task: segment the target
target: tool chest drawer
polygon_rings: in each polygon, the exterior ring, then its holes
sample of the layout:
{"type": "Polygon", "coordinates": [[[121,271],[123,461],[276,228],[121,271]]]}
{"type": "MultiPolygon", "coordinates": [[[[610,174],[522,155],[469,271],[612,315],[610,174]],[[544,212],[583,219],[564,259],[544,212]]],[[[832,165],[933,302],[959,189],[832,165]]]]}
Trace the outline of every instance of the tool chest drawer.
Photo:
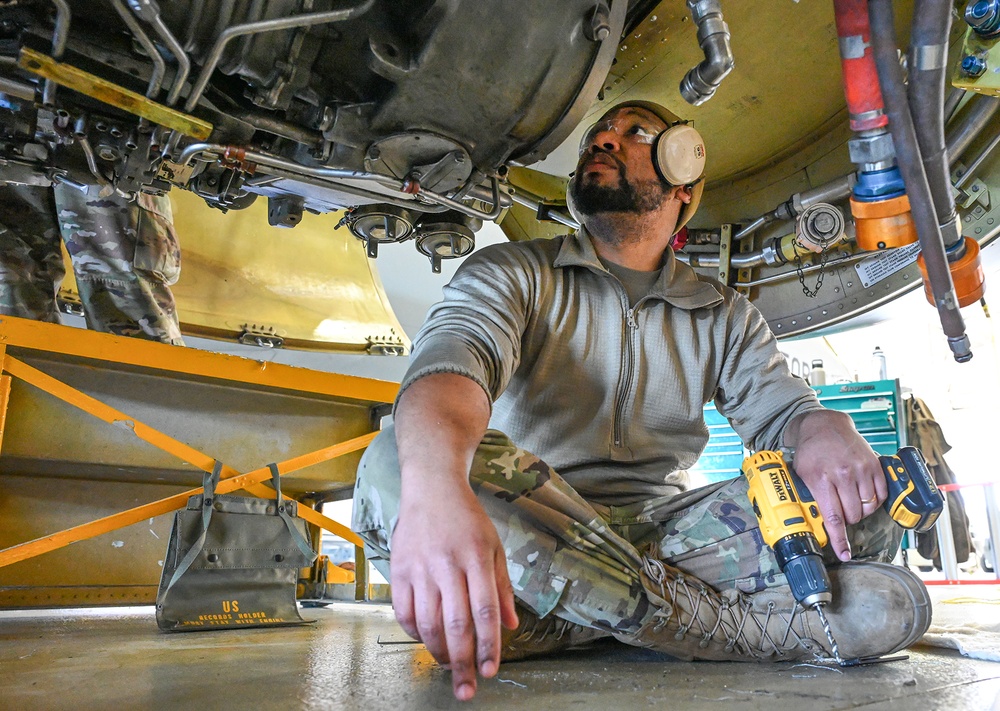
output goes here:
{"type": "MultiPolygon", "coordinates": [[[[891,455],[907,444],[905,437],[906,429],[898,379],[877,381],[844,383],[813,387],[820,401],[827,408],[847,413],[852,419],[857,429],[878,455],[891,455]]],[[[693,487],[740,476],[742,461],[749,453],[743,446],[742,441],[723,416],[710,403],[705,407],[704,414],[710,438],[704,453],[690,472],[693,487]]]]}

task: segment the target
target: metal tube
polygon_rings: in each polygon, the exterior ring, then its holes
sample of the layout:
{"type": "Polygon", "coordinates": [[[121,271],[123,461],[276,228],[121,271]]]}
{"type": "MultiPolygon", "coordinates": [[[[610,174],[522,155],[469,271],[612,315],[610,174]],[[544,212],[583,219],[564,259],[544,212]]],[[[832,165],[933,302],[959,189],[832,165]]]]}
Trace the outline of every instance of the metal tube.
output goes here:
{"type": "MultiPolygon", "coordinates": [[[[953,3],[949,0],[917,0],[914,10],[908,63],[909,73],[907,96],[921,157],[940,226],[946,225],[954,219],[956,214],[949,172],[944,132],[944,102],[948,41],[953,3]]],[[[962,239],[960,231],[954,230],[942,235],[946,249],[962,239]]]]}
{"type": "Polygon", "coordinates": [[[687,72],[680,85],[680,92],[685,100],[692,105],[699,105],[709,100],[714,94],[724,78],[730,73],[734,65],[734,58],[731,47],[729,29],[723,18],[719,0],[687,0],[687,4],[698,30],[699,44],[706,58],[699,64],[687,72]]]}
{"type": "Polygon", "coordinates": [[[185,105],[185,111],[191,112],[197,104],[228,43],[234,38],[245,35],[293,28],[311,25],[349,20],[368,11],[376,0],[363,0],[353,7],[325,12],[304,14],[290,17],[267,20],[229,27],[220,34],[208,57],[185,105]]]}
{"type": "Polygon", "coordinates": [[[238,111],[231,114],[236,119],[249,124],[257,129],[289,139],[305,145],[314,146],[319,145],[324,139],[320,132],[307,129],[290,122],[267,116],[260,115],[247,111],[238,111]]]}
{"type": "MultiPolygon", "coordinates": [[[[65,50],[72,17],[70,8],[67,0],[53,0],[57,12],[53,35],[52,54],[53,59],[60,60],[65,50]]],[[[43,104],[47,106],[53,106],[57,84],[50,79],[46,79],[43,90],[43,104]]]]}
{"type": "Polygon", "coordinates": [[[100,187],[98,195],[102,198],[108,197],[115,192],[115,188],[101,172],[97,165],[95,155],[87,137],[84,135],[77,135],[76,139],[85,155],[88,168],[97,181],[100,187]]]}
{"type": "MultiPolygon", "coordinates": [[[[716,254],[676,252],[676,257],[681,261],[694,267],[715,268],[719,266],[720,256],[716,254]]],[[[871,256],[871,253],[860,253],[829,260],[825,265],[811,265],[802,269],[802,274],[807,274],[824,268],[828,269],[861,260],[871,256]]],[[[758,286],[793,278],[797,278],[799,271],[791,270],[759,279],[747,281],[738,281],[733,284],[734,287],[747,287],[758,286]]],[[[743,264],[751,255],[745,254],[741,255],[735,255],[731,263],[734,268],[746,268],[743,264]]]]}
{"type": "MultiPolygon", "coordinates": [[[[762,252],[758,251],[753,253],[741,254],[733,255],[730,261],[730,266],[740,269],[766,265],[762,252]]],[[[688,259],[685,261],[692,266],[708,268],[714,268],[719,266],[721,261],[721,255],[698,252],[693,253],[687,253],[688,259]]]]}
{"type": "Polygon", "coordinates": [[[471,207],[442,195],[421,188],[417,194],[437,204],[443,205],[462,212],[467,215],[475,217],[484,220],[494,220],[499,216],[503,209],[500,203],[498,179],[491,177],[492,187],[492,199],[493,209],[488,213],[471,207]]]}
{"type": "Polygon", "coordinates": [[[278,168],[291,172],[318,178],[337,179],[352,179],[376,182],[385,186],[402,192],[404,187],[402,181],[375,173],[350,169],[336,168],[318,168],[301,165],[280,157],[256,151],[238,149],[248,161],[262,166],[278,168]]]}
{"type": "MultiPolygon", "coordinates": [[[[533,210],[537,213],[543,204],[542,198],[527,191],[517,188],[511,196],[513,201],[529,208],[533,210]]],[[[548,216],[554,221],[574,229],[580,229],[580,224],[570,216],[560,211],[553,209],[547,210],[548,216]]]]}
{"type": "Polygon", "coordinates": [[[978,95],[970,100],[971,107],[962,121],[947,138],[946,147],[951,163],[954,163],[986,126],[991,124],[994,116],[1000,108],[1000,97],[990,97],[978,95]]]}
{"type": "Polygon", "coordinates": [[[1000,142],[1000,131],[993,138],[976,157],[956,182],[954,186],[957,189],[962,188],[969,179],[974,176],[976,170],[979,166],[990,154],[1000,142]]]}
{"type": "Polygon", "coordinates": [[[77,190],[82,193],[87,194],[89,190],[89,186],[85,184],[70,178],[64,173],[52,173],[51,178],[53,185],[62,184],[77,190]]]}
{"type": "MultiPolygon", "coordinates": [[[[811,265],[802,269],[801,274],[805,275],[825,268],[828,269],[852,263],[871,256],[870,252],[861,254],[847,255],[840,258],[828,260],[826,264],[811,265]]],[[[738,281],[733,284],[734,287],[748,287],[757,286],[788,279],[797,278],[800,272],[795,270],[792,270],[759,279],[742,282],[738,281]]]]}
{"type": "Polygon", "coordinates": [[[178,68],[166,100],[167,106],[174,106],[178,100],[191,68],[191,62],[183,48],[166,26],[161,17],[157,16],[152,24],[154,29],[163,39],[178,63],[178,68]]]}
{"type": "Polygon", "coordinates": [[[34,101],[35,95],[35,86],[4,77],[0,77],[0,93],[1,93],[27,101],[34,101]]]}
{"type": "Polygon", "coordinates": [[[773,212],[759,217],[734,235],[732,239],[738,241],[753,234],[758,229],[776,219],[776,217],[773,212]]]}
{"type": "Polygon", "coordinates": [[[943,114],[946,125],[954,116],[962,99],[966,95],[966,90],[954,86],[949,92],[945,100],[943,114]]]}
{"type": "MultiPolygon", "coordinates": [[[[321,187],[334,188],[359,196],[411,209],[418,205],[426,212],[444,212],[447,207],[435,205],[425,205],[411,198],[409,194],[404,192],[402,181],[366,171],[334,168],[314,168],[301,165],[280,157],[253,151],[245,151],[237,147],[230,149],[240,152],[245,160],[269,168],[271,173],[292,180],[296,180],[321,187]],[[339,182],[345,179],[376,182],[405,196],[405,200],[399,200],[390,195],[374,192],[339,182]]],[[[195,143],[184,148],[177,161],[181,165],[187,165],[193,160],[204,160],[203,155],[211,155],[210,161],[216,160],[226,153],[229,147],[217,144],[195,143]]],[[[480,213],[480,211],[468,212],[472,209],[458,203],[466,214],[480,213]]],[[[418,196],[430,199],[427,191],[421,191],[418,196]]]]}
{"type": "Polygon", "coordinates": [[[146,93],[146,97],[154,99],[158,96],[166,73],[166,64],[164,59],[134,16],[125,5],[124,0],[109,0],[114,8],[133,35],[143,48],[153,63],[154,69],[146,93]]]}
{"type": "Polygon", "coordinates": [[[938,221],[915,133],[897,53],[892,0],[870,0],[869,5],[873,49],[900,170],[906,187],[928,277],[943,329],[957,361],[962,362],[971,359],[972,355],[963,319],[960,313],[938,221]]]}
{"type": "Polygon", "coordinates": [[[434,213],[445,212],[447,208],[435,205],[425,205],[413,199],[399,199],[392,196],[367,190],[356,186],[339,182],[335,180],[322,179],[283,170],[279,168],[273,168],[269,173],[282,179],[292,180],[327,189],[334,189],[355,196],[369,199],[376,203],[383,203],[410,210],[418,208],[422,211],[434,213]]]}
{"type": "MultiPolygon", "coordinates": [[[[485,202],[489,202],[491,198],[491,192],[487,192],[481,185],[473,185],[465,191],[465,195],[485,202]]],[[[512,205],[513,201],[510,195],[501,192],[499,196],[501,207],[508,208],[512,205]]]]}
{"type": "Polygon", "coordinates": [[[211,154],[213,160],[229,152],[239,155],[247,161],[268,167],[278,168],[291,173],[324,179],[352,179],[378,182],[387,187],[402,191],[403,187],[402,181],[375,173],[341,168],[320,168],[305,166],[293,162],[287,159],[256,151],[246,150],[240,147],[205,143],[195,143],[185,147],[177,161],[180,165],[187,165],[193,160],[204,154],[211,154]]]}
{"type": "Polygon", "coordinates": [[[187,54],[179,42],[162,20],[159,7],[154,0],[128,0],[129,6],[135,14],[149,23],[164,42],[178,63],[178,68],[166,100],[167,106],[173,106],[177,101],[190,72],[191,63],[187,54]]]}

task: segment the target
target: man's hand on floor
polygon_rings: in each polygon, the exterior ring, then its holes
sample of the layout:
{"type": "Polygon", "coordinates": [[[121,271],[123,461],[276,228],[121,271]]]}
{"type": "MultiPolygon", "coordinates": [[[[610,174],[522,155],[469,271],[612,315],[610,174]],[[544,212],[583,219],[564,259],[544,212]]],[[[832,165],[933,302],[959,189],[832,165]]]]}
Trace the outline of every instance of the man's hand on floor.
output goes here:
{"type": "Polygon", "coordinates": [[[443,665],[450,665],[455,696],[460,700],[469,700],[475,695],[478,671],[485,679],[494,676],[500,665],[501,625],[512,630],[517,624],[513,592],[507,571],[505,555],[495,528],[467,485],[462,491],[422,492],[423,502],[410,500],[401,511],[392,539],[391,586],[396,618],[407,633],[424,643],[436,660],[443,665]]]}

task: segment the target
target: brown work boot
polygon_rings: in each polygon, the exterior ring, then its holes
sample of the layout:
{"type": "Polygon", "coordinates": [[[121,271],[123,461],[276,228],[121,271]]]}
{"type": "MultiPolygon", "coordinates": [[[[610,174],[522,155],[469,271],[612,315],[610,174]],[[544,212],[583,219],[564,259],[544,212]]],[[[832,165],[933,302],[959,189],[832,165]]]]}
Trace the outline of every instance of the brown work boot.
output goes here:
{"type": "Polygon", "coordinates": [[[610,636],[609,633],[569,622],[551,614],[541,618],[522,604],[515,603],[520,624],[513,630],[503,629],[501,641],[501,662],[509,662],[584,646],[597,639],[610,636]]]}
{"type": "MultiPolygon", "coordinates": [[[[633,645],[653,648],[679,658],[730,661],[788,661],[806,658],[830,659],[833,654],[817,612],[799,607],[787,585],[748,596],[733,589],[719,594],[699,580],[655,560],[645,560],[642,578],[649,599],[658,609],[636,634],[615,634],[617,639],[633,645]]],[[[929,627],[931,614],[930,599],[922,582],[906,569],[882,563],[847,563],[830,568],[832,601],[825,610],[842,658],[880,656],[897,651],[915,643],[929,627]]]]}

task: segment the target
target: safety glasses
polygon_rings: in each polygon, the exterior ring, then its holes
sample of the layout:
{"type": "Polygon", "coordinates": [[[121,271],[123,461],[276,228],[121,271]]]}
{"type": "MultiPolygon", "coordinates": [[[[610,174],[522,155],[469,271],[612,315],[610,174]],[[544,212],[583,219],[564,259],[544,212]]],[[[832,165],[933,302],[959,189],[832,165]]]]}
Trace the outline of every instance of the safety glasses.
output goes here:
{"type": "Polygon", "coordinates": [[[579,147],[578,155],[582,156],[588,150],[599,134],[610,131],[616,134],[620,141],[641,144],[651,145],[662,130],[662,129],[643,121],[641,117],[627,115],[612,119],[599,121],[591,126],[584,134],[579,147]]]}

